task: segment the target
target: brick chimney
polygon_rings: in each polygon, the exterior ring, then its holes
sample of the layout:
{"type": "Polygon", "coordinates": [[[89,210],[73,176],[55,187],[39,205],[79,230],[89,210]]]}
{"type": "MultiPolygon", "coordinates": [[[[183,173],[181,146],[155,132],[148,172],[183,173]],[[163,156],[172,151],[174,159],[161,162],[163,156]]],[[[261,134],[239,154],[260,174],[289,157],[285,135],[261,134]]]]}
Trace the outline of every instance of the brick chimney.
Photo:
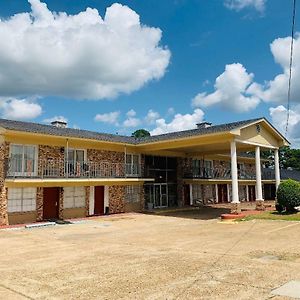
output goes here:
{"type": "Polygon", "coordinates": [[[54,120],[56,121],[52,121],[51,124],[52,125],[58,128],[66,128],[67,126],[67,122],[59,120],[54,120]]]}
{"type": "Polygon", "coordinates": [[[197,123],[196,125],[198,130],[199,129],[204,129],[212,126],[212,123],[204,121],[205,122],[197,123]]]}

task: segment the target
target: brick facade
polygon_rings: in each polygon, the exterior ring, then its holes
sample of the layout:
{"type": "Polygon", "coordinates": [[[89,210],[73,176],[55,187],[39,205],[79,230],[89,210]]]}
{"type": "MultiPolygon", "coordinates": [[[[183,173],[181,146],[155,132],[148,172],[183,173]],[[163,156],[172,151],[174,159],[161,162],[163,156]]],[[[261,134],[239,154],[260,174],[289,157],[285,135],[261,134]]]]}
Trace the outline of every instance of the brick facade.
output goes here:
{"type": "Polygon", "coordinates": [[[9,145],[7,142],[3,142],[0,146],[0,225],[6,225],[8,224],[7,203],[7,188],[5,188],[4,184],[6,168],[8,162],[9,154],[9,145]]]}
{"type": "Polygon", "coordinates": [[[36,203],[37,217],[37,221],[42,221],[43,219],[43,189],[42,187],[38,187],[37,190],[36,203]]]}
{"type": "Polygon", "coordinates": [[[109,186],[109,212],[113,214],[117,213],[121,213],[125,212],[125,186],[109,186]]]}

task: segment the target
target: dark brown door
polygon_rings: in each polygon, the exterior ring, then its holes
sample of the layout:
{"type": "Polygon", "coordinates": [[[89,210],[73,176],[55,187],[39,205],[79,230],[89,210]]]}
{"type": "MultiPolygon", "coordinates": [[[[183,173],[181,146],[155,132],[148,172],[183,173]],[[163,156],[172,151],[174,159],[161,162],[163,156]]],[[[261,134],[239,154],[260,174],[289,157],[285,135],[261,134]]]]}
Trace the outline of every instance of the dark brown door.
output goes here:
{"type": "Polygon", "coordinates": [[[59,192],[60,188],[56,187],[52,187],[50,188],[44,188],[43,191],[43,219],[47,220],[48,219],[58,219],[59,215],[59,192]]]}
{"type": "Polygon", "coordinates": [[[94,213],[96,215],[103,215],[104,213],[104,186],[96,186],[95,189],[94,213]]]}
{"type": "Polygon", "coordinates": [[[189,206],[190,204],[190,186],[188,185],[184,185],[184,205],[189,206]]]}
{"type": "Polygon", "coordinates": [[[255,186],[253,185],[249,185],[248,188],[248,193],[249,201],[255,201],[256,199],[256,195],[255,186]]]}
{"type": "Polygon", "coordinates": [[[227,203],[228,201],[228,195],[227,184],[219,184],[218,187],[218,203],[227,203]]]}

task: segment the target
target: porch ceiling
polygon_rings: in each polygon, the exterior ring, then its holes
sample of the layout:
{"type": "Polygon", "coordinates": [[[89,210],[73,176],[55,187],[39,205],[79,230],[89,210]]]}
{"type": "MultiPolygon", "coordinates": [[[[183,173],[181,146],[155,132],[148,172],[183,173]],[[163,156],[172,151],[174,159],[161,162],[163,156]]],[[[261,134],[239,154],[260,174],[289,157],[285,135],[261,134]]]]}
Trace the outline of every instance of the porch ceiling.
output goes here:
{"type": "MultiPolygon", "coordinates": [[[[174,154],[183,155],[201,156],[211,154],[225,154],[230,155],[230,140],[226,141],[220,141],[222,142],[215,141],[208,144],[192,145],[183,146],[175,148],[171,144],[169,148],[166,144],[164,148],[160,149],[160,151],[162,150],[168,152],[173,152],[174,154]]],[[[237,152],[255,151],[255,146],[253,145],[242,143],[237,143],[237,152]]],[[[159,150],[153,150],[153,154],[154,153],[159,150]]],[[[150,150],[146,151],[149,152],[150,150]]]]}

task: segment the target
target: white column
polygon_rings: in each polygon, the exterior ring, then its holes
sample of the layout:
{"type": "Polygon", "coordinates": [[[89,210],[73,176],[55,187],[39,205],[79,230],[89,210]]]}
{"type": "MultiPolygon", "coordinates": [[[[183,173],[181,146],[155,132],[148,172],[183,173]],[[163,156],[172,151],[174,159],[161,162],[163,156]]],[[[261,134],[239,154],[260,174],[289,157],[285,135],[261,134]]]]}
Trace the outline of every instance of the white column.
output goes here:
{"type": "Polygon", "coordinates": [[[192,207],[193,203],[193,186],[194,185],[190,184],[190,204],[192,207]]]}
{"type": "Polygon", "coordinates": [[[261,171],[260,151],[260,147],[258,145],[255,150],[255,154],[256,172],[256,200],[258,200],[263,201],[262,188],[261,171]]]}
{"type": "Polygon", "coordinates": [[[237,142],[233,141],[231,143],[231,168],[232,186],[232,203],[241,203],[239,202],[238,183],[238,175],[237,162],[236,143],[237,142]]]}
{"type": "Polygon", "coordinates": [[[276,191],[280,183],[280,173],[279,156],[279,150],[277,149],[275,149],[274,154],[275,171],[275,175],[276,187],[276,191]]]}

